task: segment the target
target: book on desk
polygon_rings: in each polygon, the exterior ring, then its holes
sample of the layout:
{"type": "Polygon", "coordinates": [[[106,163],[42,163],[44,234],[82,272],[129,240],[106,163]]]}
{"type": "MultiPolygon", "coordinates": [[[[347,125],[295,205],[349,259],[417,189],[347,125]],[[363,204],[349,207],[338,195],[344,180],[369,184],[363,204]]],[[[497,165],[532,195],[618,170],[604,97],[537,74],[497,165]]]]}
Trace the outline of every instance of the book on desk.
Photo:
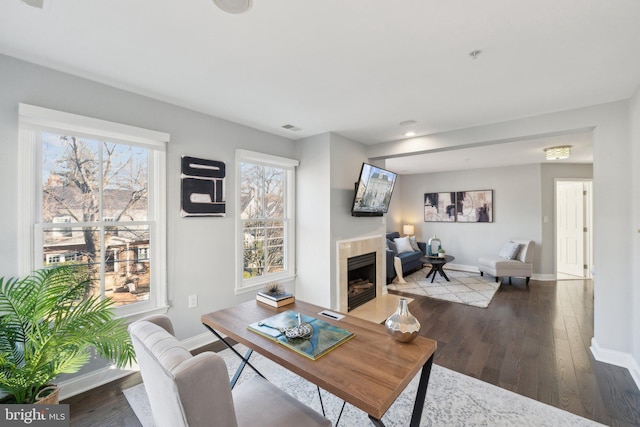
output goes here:
{"type": "Polygon", "coordinates": [[[355,335],[349,331],[316,318],[300,314],[294,311],[289,310],[248,325],[248,329],[254,332],[274,340],[288,348],[313,360],[317,359],[352,338],[355,335]],[[309,338],[300,338],[288,339],[281,330],[298,326],[300,322],[309,324],[313,329],[313,335],[309,338]]]}
{"type": "Polygon", "coordinates": [[[293,303],[295,300],[293,294],[287,292],[279,294],[271,294],[259,291],[256,295],[256,300],[260,302],[277,308],[283,306],[293,303]]]}

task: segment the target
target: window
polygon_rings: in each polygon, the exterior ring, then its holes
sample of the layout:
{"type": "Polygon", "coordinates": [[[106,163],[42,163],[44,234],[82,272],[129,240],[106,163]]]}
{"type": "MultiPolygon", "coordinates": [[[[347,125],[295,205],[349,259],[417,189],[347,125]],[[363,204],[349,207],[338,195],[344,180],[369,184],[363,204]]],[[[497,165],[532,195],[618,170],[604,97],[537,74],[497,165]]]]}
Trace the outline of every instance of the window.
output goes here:
{"type": "Polygon", "coordinates": [[[295,273],[295,209],[295,169],[299,161],[237,149],[236,158],[237,181],[240,187],[236,193],[238,210],[238,249],[237,256],[238,272],[237,291],[254,289],[268,282],[292,280],[295,273]]]}
{"type": "Polygon", "coordinates": [[[28,243],[21,248],[22,270],[27,273],[38,268],[60,265],[72,265],[90,280],[90,294],[113,299],[120,315],[129,315],[166,306],[164,212],[164,182],[165,146],[170,136],[160,133],[22,104],[20,104],[21,177],[33,177],[24,187],[22,207],[24,223],[22,227],[28,243]],[[141,249],[145,255],[145,268],[140,268],[139,255],[141,249]]]}

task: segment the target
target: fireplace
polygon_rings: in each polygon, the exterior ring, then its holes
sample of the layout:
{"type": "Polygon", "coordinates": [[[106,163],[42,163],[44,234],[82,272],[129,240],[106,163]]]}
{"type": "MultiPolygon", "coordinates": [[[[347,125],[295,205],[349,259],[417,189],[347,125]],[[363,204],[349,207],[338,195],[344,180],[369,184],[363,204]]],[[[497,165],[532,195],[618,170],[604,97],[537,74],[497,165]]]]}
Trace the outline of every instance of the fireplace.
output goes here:
{"type": "Polygon", "coordinates": [[[346,313],[367,302],[372,303],[379,300],[386,292],[385,274],[383,270],[384,262],[383,258],[384,252],[384,236],[373,236],[367,237],[337,241],[336,259],[338,267],[337,272],[337,281],[338,311],[346,313]],[[354,290],[357,290],[358,297],[355,302],[351,301],[350,293],[355,294],[354,290]],[[350,287],[348,282],[352,282],[350,287]]]}
{"type": "Polygon", "coordinates": [[[348,288],[347,292],[348,304],[348,311],[350,311],[361,305],[362,305],[376,297],[376,253],[372,252],[362,255],[351,257],[347,259],[348,281],[348,288]]]}

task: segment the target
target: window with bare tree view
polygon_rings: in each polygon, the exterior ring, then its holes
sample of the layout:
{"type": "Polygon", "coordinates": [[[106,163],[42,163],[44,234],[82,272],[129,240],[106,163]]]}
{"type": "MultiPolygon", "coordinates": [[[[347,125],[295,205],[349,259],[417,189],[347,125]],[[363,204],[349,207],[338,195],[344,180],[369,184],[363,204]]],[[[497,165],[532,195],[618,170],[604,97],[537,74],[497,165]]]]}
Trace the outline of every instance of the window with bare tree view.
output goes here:
{"type": "Polygon", "coordinates": [[[292,211],[293,198],[291,190],[293,177],[293,168],[276,164],[269,164],[247,161],[238,162],[240,186],[239,203],[239,214],[242,227],[242,281],[246,284],[283,277],[293,272],[292,260],[292,211]]]}
{"type": "Polygon", "coordinates": [[[89,138],[46,132],[42,132],[42,189],[43,261],[45,266],[68,264],[77,266],[88,274],[92,281],[91,293],[114,299],[118,305],[128,304],[149,298],[150,284],[150,260],[146,255],[150,245],[148,215],[148,181],[149,149],[120,143],[107,142],[89,138]]]}
{"type": "Polygon", "coordinates": [[[97,296],[114,300],[119,314],[128,315],[166,307],[165,238],[163,212],[166,208],[163,193],[165,186],[165,148],[169,138],[168,134],[28,105],[20,103],[20,141],[22,177],[27,177],[21,197],[31,203],[21,203],[21,228],[25,236],[32,235],[20,249],[23,271],[64,265],[74,267],[80,277],[89,279],[86,297],[97,296]]]}

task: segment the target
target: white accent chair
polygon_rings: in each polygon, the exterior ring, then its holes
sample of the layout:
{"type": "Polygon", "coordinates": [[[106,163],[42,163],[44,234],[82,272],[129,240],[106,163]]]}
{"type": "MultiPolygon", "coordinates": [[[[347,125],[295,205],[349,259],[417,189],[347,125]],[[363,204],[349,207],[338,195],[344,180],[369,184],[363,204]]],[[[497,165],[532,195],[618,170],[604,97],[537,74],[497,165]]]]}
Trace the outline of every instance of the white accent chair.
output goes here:
{"type": "Polygon", "coordinates": [[[242,426],[292,426],[332,426],[330,421],[264,379],[257,376],[237,386],[231,391],[228,371],[224,360],[214,352],[206,352],[193,356],[175,337],[170,319],[165,315],[155,315],[131,324],[128,329],[132,339],[145,388],[150,402],[155,423],[158,427],[205,426],[233,427],[242,426]]]}
{"type": "Polygon", "coordinates": [[[485,273],[495,277],[497,283],[501,277],[508,277],[511,284],[511,277],[525,277],[527,287],[533,271],[533,262],[535,247],[534,241],[528,240],[517,240],[515,239],[510,242],[518,243],[519,247],[514,259],[509,259],[499,255],[490,255],[478,257],[478,265],[481,275],[485,273]]]}

